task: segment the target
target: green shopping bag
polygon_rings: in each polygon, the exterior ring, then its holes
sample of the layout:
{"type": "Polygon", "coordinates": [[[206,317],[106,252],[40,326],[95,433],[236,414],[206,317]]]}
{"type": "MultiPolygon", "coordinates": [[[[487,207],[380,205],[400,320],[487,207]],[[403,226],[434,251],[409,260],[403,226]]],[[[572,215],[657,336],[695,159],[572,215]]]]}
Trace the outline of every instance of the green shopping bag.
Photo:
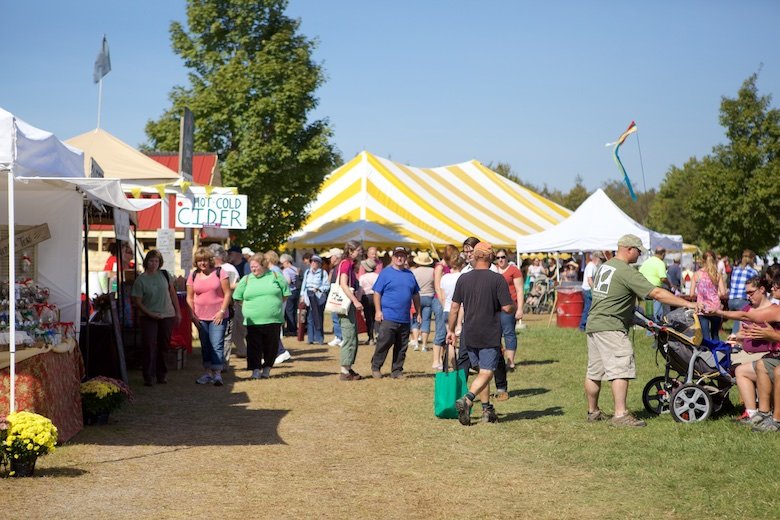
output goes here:
{"type": "Polygon", "coordinates": [[[434,399],[434,412],[436,417],[450,419],[458,418],[458,412],[455,406],[455,401],[463,396],[468,391],[467,380],[467,376],[465,370],[449,370],[448,354],[448,350],[445,346],[444,364],[443,362],[444,370],[435,374],[434,399]]]}

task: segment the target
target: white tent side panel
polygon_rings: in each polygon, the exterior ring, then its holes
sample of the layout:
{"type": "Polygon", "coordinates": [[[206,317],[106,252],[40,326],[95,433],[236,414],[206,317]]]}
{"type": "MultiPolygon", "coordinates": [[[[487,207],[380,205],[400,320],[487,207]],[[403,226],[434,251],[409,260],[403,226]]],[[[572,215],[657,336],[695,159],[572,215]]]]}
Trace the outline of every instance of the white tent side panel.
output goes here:
{"type": "MultiPolygon", "coordinates": [[[[15,186],[15,215],[17,231],[24,226],[32,226],[47,223],[50,231],[51,238],[37,245],[36,263],[38,283],[50,289],[49,302],[55,304],[60,309],[61,321],[73,323],[78,330],[80,319],[81,270],[81,256],[83,248],[82,225],[82,194],[72,189],[39,189],[40,184],[33,181],[29,183],[17,182],[15,186]]],[[[0,212],[0,224],[7,227],[8,221],[7,191],[3,185],[0,212]]],[[[17,272],[17,278],[26,274],[17,272]]]]}

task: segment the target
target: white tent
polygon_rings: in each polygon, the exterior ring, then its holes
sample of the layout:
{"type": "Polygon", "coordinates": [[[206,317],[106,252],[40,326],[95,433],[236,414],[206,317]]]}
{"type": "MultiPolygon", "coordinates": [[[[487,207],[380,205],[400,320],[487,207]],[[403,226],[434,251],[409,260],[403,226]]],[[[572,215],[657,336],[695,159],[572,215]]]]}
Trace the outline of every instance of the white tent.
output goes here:
{"type": "Polygon", "coordinates": [[[646,248],[651,249],[661,246],[670,251],[682,250],[682,237],[678,235],[667,235],[649,229],[638,223],[622,211],[606,194],[602,189],[598,189],[569,217],[555,226],[539,233],[517,237],[517,253],[530,252],[569,252],[615,250],[618,238],[625,234],[633,234],[639,237],[646,248]]]}
{"type": "MultiPolygon", "coordinates": [[[[85,196],[93,201],[134,212],[157,201],[128,201],[122,192],[118,181],[107,179],[85,179],[83,152],[62,143],[52,134],[34,127],[0,108],[0,173],[7,174],[7,183],[0,183],[0,204],[4,206],[0,212],[0,225],[8,226],[7,240],[10,260],[15,258],[16,227],[47,224],[51,238],[34,246],[37,252],[35,263],[37,279],[51,290],[49,300],[60,308],[61,321],[72,322],[78,326],[80,319],[82,224],[83,201],[85,196]]],[[[9,298],[11,390],[11,408],[15,407],[15,299],[9,298]]],[[[14,261],[8,261],[8,277],[11,289],[16,278],[16,266],[14,261]]]]}

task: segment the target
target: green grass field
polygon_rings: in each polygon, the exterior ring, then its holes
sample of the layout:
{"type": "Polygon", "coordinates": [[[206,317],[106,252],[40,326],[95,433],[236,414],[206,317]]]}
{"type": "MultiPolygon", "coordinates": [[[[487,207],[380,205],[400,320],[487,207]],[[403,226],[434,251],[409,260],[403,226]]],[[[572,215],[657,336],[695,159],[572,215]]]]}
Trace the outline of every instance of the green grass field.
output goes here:
{"type": "MultiPolygon", "coordinates": [[[[132,372],[137,401],[116,414],[109,426],[87,428],[72,441],[38,462],[37,478],[0,480],[3,518],[199,518],[241,516],[265,518],[778,518],[780,435],[756,434],[726,416],[691,425],[675,423],[670,415],[648,418],[641,407],[641,389],[649,379],[662,373],[648,339],[641,331],[636,334],[639,377],[630,389],[629,407],[649,422],[644,429],[622,429],[584,422],[586,407],[582,386],[586,361],[585,336],[573,330],[546,328],[547,319],[532,324],[520,335],[519,368],[509,376],[511,399],[497,404],[500,424],[463,427],[455,420],[438,420],[432,414],[433,379],[430,354],[408,352],[408,380],[381,379],[347,383],[337,381],[337,349],[286,341],[295,358],[274,371],[269,381],[250,381],[241,360],[236,360],[223,388],[196,386],[193,380],[199,375],[197,350],[184,370],[171,373],[168,386],[141,387],[139,372],[132,372]]],[[[360,346],[356,370],[367,375],[372,347],[360,346]]],[[[606,411],[613,409],[607,384],[601,402],[606,411]]]]}

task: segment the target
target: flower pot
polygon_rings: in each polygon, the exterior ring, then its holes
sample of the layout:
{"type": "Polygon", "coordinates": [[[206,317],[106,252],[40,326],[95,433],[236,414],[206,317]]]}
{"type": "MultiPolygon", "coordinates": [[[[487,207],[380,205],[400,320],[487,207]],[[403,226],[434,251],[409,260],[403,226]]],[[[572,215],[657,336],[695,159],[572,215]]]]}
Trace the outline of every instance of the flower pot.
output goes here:
{"type": "Polygon", "coordinates": [[[16,477],[30,477],[34,475],[37,458],[30,459],[10,459],[10,471],[9,476],[16,477]]]}
{"type": "Polygon", "coordinates": [[[83,417],[84,425],[104,425],[108,424],[110,412],[105,412],[100,414],[84,413],[83,417]]]}

